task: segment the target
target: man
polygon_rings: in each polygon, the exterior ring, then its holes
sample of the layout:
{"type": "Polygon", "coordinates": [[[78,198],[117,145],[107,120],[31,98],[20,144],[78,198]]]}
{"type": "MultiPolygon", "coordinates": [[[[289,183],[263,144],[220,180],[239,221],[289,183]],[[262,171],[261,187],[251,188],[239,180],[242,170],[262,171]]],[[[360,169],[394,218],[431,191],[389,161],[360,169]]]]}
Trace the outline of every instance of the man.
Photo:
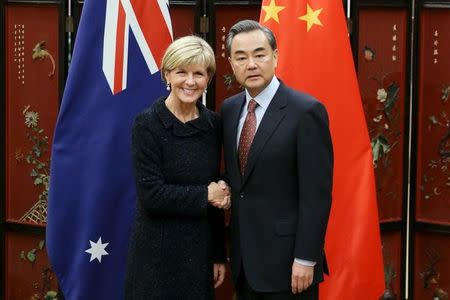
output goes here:
{"type": "Polygon", "coordinates": [[[237,23],[230,30],[227,40],[227,47],[230,63],[237,80],[246,90],[224,101],[222,108],[225,164],[227,176],[232,192],[231,243],[232,276],[236,287],[238,299],[318,299],[318,285],[327,269],[324,253],[324,240],[331,204],[333,161],[332,144],[328,126],[327,112],[322,104],[310,96],[293,90],[285,85],[274,75],[277,64],[278,52],[274,35],[269,29],[254,21],[246,20],[237,23]]]}

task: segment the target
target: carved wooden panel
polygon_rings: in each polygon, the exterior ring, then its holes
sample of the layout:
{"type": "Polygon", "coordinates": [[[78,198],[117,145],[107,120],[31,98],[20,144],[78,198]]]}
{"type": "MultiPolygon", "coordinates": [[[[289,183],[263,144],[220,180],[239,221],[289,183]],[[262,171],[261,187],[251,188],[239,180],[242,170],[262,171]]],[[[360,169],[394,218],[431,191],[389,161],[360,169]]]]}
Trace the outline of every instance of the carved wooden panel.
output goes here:
{"type": "Polygon", "coordinates": [[[407,9],[370,8],[361,10],[359,17],[358,68],[358,79],[368,128],[372,144],[376,180],[377,194],[380,222],[402,220],[402,207],[404,184],[403,178],[405,137],[405,91],[406,65],[408,61],[406,54],[407,32],[407,9]]]}
{"type": "Polygon", "coordinates": [[[450,9],[423,9],[420,18],[419,56],[420,60],[418,77],[419,81],[418,145],[417,174],[417,186],[416,219],[429,222],[450,224],[450,55],[450,9]]]}
{"type": "Polygon", "coordinates": [[[6,4],[5,15],[5,29],[6,45],[5,49],[6,73],[6,200],[6,219],[11,220],[39,224],[45,223],[47,207],[46,187],[48,183],[49,161],[49,150],[57,115],[60,88],[59,75],[59,66],[60,56],[59,41],[60,35],[59,6],[51,4],[17,4],[6,4]]]}
{"type": "Polygon", "coordinates": [[[5,240],[5,295],[5,299],[12,300],[44,299],[45,295],[52,291],[57,293],[57,288],[56,277],[51,270],[46,251],[45,252],[44,236],[32,236],[20,233],[7,233],[5,240]]]}
{"type": "Polygon", "coordinates": [[[194,12],[195,6],[170,5],[170,10],[171,18],[173,29],[174,38],[181,37],[187,35],[191,35],[195,33],[194,19],[195,11],[194,12]]]}
{"type": "Polygon", "coordinates": [[[229,30],[237,21],[245,19],[252,19],[257,21],[259,20],[260,8],[259,6],[244,6],[235,5],[231,6],[216,6],[216,26],[215,30],[216,38],[216,43],[215,48],[217,69],[215,78],[216,88],[216,97],[215,106],[217,111],[220,111],[220,106],[224,99],[243,90],[241,88],[235,81],[231,67],[228,61],[228,57],[226,51],[226,46],[225,42],[226,36],[229,30]]]}
{"type": "Polygon", "coordinates": [[[381,300],[386,299],[400,299],[401,289],[401,281],[404,280],[402,273],[402,245],[401,232],[382,232],[381,236],[382,240],[382,244],[384,267],[385,275],[386,289],[384,293],[384,298],[381,298],[381,300]],[[387,297],[390,296],[391,298],[387,297]]]}
{"type": "Polygon", "coordinates": [[[448,235],[443,235],[431,233],[420,232],[416,234],[415,247],[414,287],[414,295],[413,299],[426,299],[441,300],[448,299],[448,295],[450,292],[450,240],[448,235]]]}

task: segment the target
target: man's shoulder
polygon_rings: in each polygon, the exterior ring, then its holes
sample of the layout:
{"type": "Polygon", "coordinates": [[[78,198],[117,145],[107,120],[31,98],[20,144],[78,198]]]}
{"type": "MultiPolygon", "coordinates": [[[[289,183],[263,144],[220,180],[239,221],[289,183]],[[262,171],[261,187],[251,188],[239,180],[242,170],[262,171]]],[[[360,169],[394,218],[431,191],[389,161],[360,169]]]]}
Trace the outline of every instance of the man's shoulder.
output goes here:
{"type": "Polygon", "coordinates": [[[290,98],[295,99],[297,99],[301,101],[310,102],[318,101],[315,97],[305,92],[298,90],[286,85],[287,84],[281,84],[279,90],[279,92],[290,98]]]}
{"type": "Polygon", "coordinates": [[[231,107],[235,104],[238,103],[244,99],[245,97],[245,91],[243,91],[239,93],[225,99],[222,104],[221,107],[222,111],[225,109],[229,108],[227,107],[231,107]]]}
{"type": "Polygon", "coordinates": [[[228,102],[228,103],[232,102],[237,101],[243,97],[245,97],[245,91],[243,91],[241,92],[236,94],[225,99],[224,102],[224,103],[228,102]]]}
{"type": "Polygon", "coordinates": [[[302,91],[297,90],[288,86],[284,84],[281,84],[280,87],[279,91],[282,95],[286,97],[288,104],[301,107],[301,108],[306,109],[317,106],[322,106],[322,105],[321,101],[314,97],[314,96],[302,91]]]}

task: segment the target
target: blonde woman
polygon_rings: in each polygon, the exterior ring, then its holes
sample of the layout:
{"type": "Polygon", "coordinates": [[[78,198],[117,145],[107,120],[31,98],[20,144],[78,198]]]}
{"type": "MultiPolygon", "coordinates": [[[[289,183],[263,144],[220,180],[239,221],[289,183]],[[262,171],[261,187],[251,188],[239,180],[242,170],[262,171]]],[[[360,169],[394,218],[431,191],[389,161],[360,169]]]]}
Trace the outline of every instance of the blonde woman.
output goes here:
{"type": "Polygon", "coordinates": [[[130,242],[125,299],[214,299],[214,288],[222,284],[225,273],[225,264],[223,210],[230,206],[230,195],[228,186],[219,179],[219,169],[221,142],[221,121],[218,115],[204,107],[200,100],[216,70],[213,50],[203,39],[193,36],[187,36],[176,40],[168,47],[162,61],[161,74],[169,92],[168,96],[157,99],[151,107],[136,117],[131,138],[137,190],[137,207],[135,224],[130,242]]]}

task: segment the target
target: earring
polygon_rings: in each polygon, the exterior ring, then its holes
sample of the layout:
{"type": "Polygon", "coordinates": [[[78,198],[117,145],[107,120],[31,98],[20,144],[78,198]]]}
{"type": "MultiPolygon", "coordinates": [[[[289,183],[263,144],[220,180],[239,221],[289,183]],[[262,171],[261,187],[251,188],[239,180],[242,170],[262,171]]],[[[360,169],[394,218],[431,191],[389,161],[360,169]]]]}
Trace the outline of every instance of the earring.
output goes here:
{"type": "Polygon", "coordinates": [[[207,93],[207,89],[205,89],[203,93],[204,94],[206,95],[207,93]]]}
{"type": "Polygon", "coordinates": [[[170,92],[171,88],[171,86],[169,82],[167,82],[166,86],[166,90],[170,92]]]}

